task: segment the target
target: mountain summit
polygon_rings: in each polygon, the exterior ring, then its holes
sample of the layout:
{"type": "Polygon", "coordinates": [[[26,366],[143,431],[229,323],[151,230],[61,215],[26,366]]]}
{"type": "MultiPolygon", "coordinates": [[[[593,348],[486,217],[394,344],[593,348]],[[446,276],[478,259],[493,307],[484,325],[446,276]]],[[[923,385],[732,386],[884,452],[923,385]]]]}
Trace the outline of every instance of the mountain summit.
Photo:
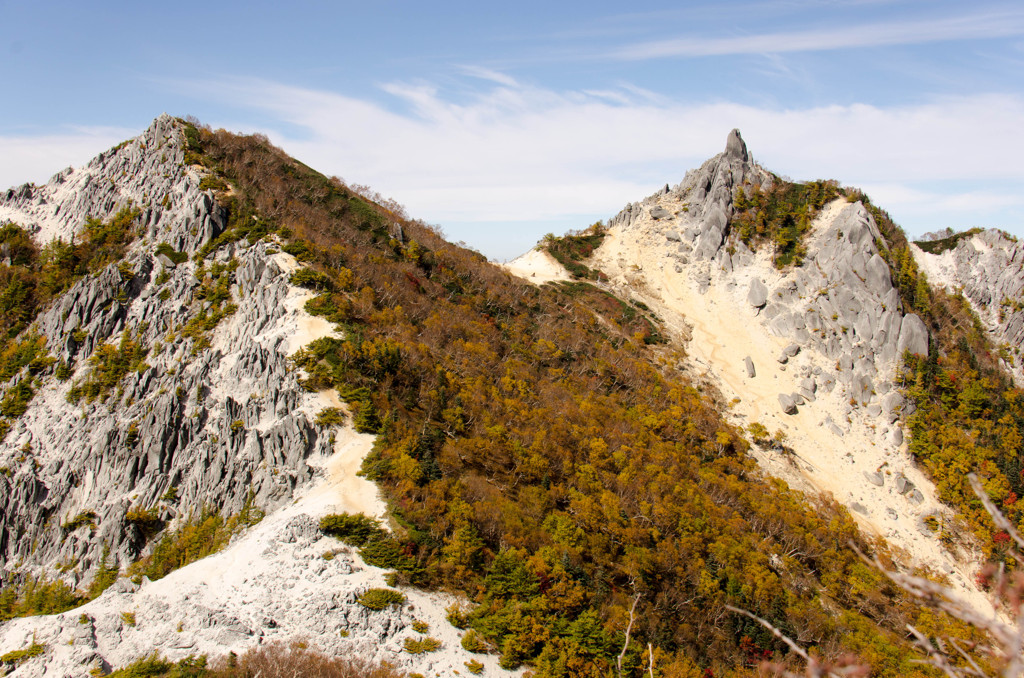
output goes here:
{"type": "MultiPolygon", "coordinates": [[[[764,469],[798,487],[829,494],[847,506],[862,528],[909,554],[914,562],[948,574],[981,609],[988,604],[975,587],[972,560],[951,554],[927,525],[930,520],[954,520],[933,481],[915,460],[908,426],[918,405],[904,392],[904,356],[908,353],[930,361],[942,345],[914,306],[927,309],[924,275],[914,273],[911,247],[886,216],[858,192],[840,188],[836,182],[789,183],[753,162],[737,129],[727,136],[726,150],[687,174],[681,183],[626,206],[603,227],[577,237],[600,243],[577,262],[560,242],[541,246],[570,267],[547,279],[587,277],[610,292],[652,310],[664,323],[668,334],[686,343],[686,371],[719,393],[732,421],[766,440],[752,449],[764,469]],[[919,282],[908,294],[906,280],[914,274],[919,282]]],[[[961,283],[983,307],[991,308],[991,288],[1013,298],[1024,277],[991,263],[981,268],[994,276],[961,283]]],[[[964,239],[959,249],[947,252],[944,264],[922,264],[930,272],[944,267],[948,282],[973,277],[973,262],[964,239]]],[[[1004,301],[1000,342],[1015,322],[1004,301]]],[[[993,249],[986,257],[1010,261],[1013,253],[993,249]]]]}

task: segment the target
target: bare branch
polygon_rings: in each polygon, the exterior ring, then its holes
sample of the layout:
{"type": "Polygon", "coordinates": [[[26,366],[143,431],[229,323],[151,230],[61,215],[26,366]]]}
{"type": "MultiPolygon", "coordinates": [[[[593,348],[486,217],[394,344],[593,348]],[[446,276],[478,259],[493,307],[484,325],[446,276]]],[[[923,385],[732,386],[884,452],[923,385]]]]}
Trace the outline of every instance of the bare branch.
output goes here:
{"type": "Polygon", "coordinates": [[[960,655],[970,666],[976,676],[988,678],[988,675],[981,669],[970,655],[957,643],[956,639],[949,638],[949,642],[960,655]]]}
{"type": "Polygon", "coordinates": [[[921,649],[928,659],[922,663],[928,664],[938,669],[950,678],[961,678],[960,674],[949,662],[945,654],[940,649],[933,646],[927,637],[910,624],[908,624],[907,629],[915,638],[915,645],[921,649]]]}
{"type": "MultiPolygon", "coordinates": [[[[636,591],[630,611],[629,623],[626,630],[624,644],[621,652],[617,659],[617,664],[618,674],[621,678],[622,674],[622,663],[630,642],[631,632],[635,619],[635,610],[642,594],[636,591]]],[[[635,580],[633,583],[635,591],[635,580]]]]}
{"type": "Polygon", "coordinates": [[[743,615],[759,623],[767,629],[776,637],[783,641],[793,651],[806,661],[811,662],[811,657],[802,648],[769,622],[761,618],[746,610],[729,605],[725,605],[726,609],[743,615]]]}

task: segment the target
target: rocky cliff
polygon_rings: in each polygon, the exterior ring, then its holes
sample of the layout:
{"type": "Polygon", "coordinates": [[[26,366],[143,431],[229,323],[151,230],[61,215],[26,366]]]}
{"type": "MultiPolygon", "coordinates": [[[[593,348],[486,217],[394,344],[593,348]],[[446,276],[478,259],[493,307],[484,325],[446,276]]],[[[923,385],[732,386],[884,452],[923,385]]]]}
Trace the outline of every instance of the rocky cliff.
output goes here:
{"type": "Polygon", "coordinates": [[[13,509],[2,516],[2,561],[25,568],[71,562],[83,576],[96,565],[104,545],[117,560],[129,562],[145,539],[137,525],[125,521],[129,509],[158,507],[160,520],[174,519],[181,507],[212,506],[229,513],[238,513],[250,492],[257,506],[269,510],[289,497],[297,485],[313,476],[305,458],[329,453],[329,443],[299,405],[304,395],[287,361],[299,309],[309,293],[288,285],[295,260],[264,243],[228,245],[204,262],[192,260],[200,245],[225,229],[225,218],[210,192],[199,189],[202,172],[184,165],[182,132],[169,117],[161,117],[141,136],[94,160],[84,171],[65,170],[41,188],[26,187],[7,193],[0,214],[42,237],[70,238],[87,217],[106,220],[128,204],[139,207],[142,233],[123,260],[79,281],[36,319],[33,329],[45,337],[51,355],[72,368],[69,380],[44,379],[27,412],[16,421],[0,449],[0,463],[11,472],[0,478],[0,500],[13,509]],[[144,362],[103,399],[68,401],[69,392],[98,368],[90,359],[101,345],[133,341],[147,351],[144,362]],[[235,308],[209,333],[183,331],[196,318],[210,313],[211,303],[200,294],[207,267],[217,267],[230,292],[223,309],[235,308]],[[188,256],[179,264],[154,251],[161,242],[188,256]],[[72,530],[61,529],[85,513],[91,519],[72,530]],[[174,501],[162,500],[173,487],[174,501]]]}
{"type": "MultiPolygon", "coordinates": [[[[310,642],[320,649],[426,670],[458,670],[473,657],[459,648],[456,631],[441,653],[418,656],[401,651],[414,620],[428,620],[440,634],[449,598],[413,594],[413,604],[373,612],[355,601],[371,585],[384,586],[384,570],[368,567],[316,527],[318,517],[336,510],[385,515],[374,485],[355,476],[374,438],[337,425],[317,425],[315,416],[326,407],[344,408],[335,391],[307,392],[288,357],[316,338],[336,335],[332,324],[303,310],[314,292],[290,283],[300,264],[271,238],[227,238],[209,245],[229,227],[227,210],[219,205],[204,168],[189,163],[189,126],[165,114],[139,136],[97,157],[84,168],[63,170],[43,186],[24,185],[0,195],[0,223],[18,224],[42,246],[55,239],[73,243],[88,220],[106,221],[133,209],[135,236],[122,258],[81,278],[40,313],[26,332],[44,337],[52,367],[32,376],[26,368],[4,385],[8,392],[24,379],[33,396],[0,445],[0,563],[7,588],[32,575],[86,586],[103,560],[124,568],[152,550],[154,530],[173,529],[204,511],[227,518],[243,512],[269,514],[264,522],[216,557],[183,568],[158,582],[122,579],[86,607],[52,617],[17,619],[0,628],[0,655],[37,641],[48,651],[18,668],[15,675],[88,675],[91,670],[108,670],[157,651],[173,659],[196,653],[218,656],[273,640],[310,642]]],[[[230,199],[230,188],[220,183],[221,198],[230,199]]],[[[490,673],[505,675],[489,657],[490,673]]]]}
{"type": "Polygon", "coordinates": [[[929,281],[954,293],[962,293],[976,312],[993,344],[999,348],[1004,365],[1012,375],[1018,387],[1024,383],[1024,362],[1021,355],[1021,347],[1024,342],[1024,245],[1005,233],[994,229],[986,230],[975,230],[959,234],[939,234],[945,236],[913,246],[913,253],[918,264],[927,274],[929,281]]]}

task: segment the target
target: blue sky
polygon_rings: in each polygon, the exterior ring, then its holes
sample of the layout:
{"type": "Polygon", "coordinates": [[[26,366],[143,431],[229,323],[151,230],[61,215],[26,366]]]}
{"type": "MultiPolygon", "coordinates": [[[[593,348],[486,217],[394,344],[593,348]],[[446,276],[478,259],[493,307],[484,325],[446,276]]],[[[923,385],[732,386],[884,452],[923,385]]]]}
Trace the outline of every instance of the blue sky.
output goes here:
{"type": "Polygon", "coordinates": [[[672,182],[723,148],[727,131],[738,126],[756,160],[778,173],[797,179],[832,178],[863,188],[912,235],[946,227],[993,226],[1024,236],[1024,10],[1020,2],[955,2],[939,0],[821,0],[650,2],[628,10],[623,2],[410,2],[84,3],[0,0],[0,59],[5,97],[0,110],[0,187],[43,180],[138,132],[163,111],[239,132],[258,131],[323,173],[371,187],[405,205],[411,215],[440,226],[448,236],[501,261],[526,250],[545,233],[583,227],[672,182]]]}

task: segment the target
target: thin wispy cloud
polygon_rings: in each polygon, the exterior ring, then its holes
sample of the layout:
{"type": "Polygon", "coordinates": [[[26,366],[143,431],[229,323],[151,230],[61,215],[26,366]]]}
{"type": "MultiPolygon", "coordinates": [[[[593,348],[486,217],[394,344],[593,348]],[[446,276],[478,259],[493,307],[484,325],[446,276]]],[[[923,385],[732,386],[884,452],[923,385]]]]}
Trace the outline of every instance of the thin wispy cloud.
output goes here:
{"type": "MultiPolygon", "coordinates": [[[[454,238],[473,242],[490,256],[505,258],[521,252],[547,231],[581,226],[616,213],[625,204],[682,179],[685,172],[722,150],[728,130],[739,126],[755,158],[771,170],[799,179],[834,178],[866,189],[913,233],[959,223],[1009,226],[985,220],[1022,208],[1024,139],[1017,133],[1024,116],[1024,97],[1008,95],[945,98],[922,104],[882,107],[863,104],[768,109],[730,102],[696,103],[643,95],[626,85],[592,91],[552,89],[499,77],[474,78],[477,88],[456,87],[455,93],[429,82],[384,84],[375,100],[252,78],[173,83],[174,88],[193,97],[260,112],[257,130],[312,167],[376,189],[406,204],[411,214],[442,225],[454,238]],[[954,191],[927,188],[929,181],[957,187],[954,191]],[[1003,193],[984,184],[1019,187],[1003,193]]],[[[0,138],[0,154],[25,153],[26,149],[91,148],[91,154],[103,148],[96,133],[85,133],[73,139],[0,138]]],[[[54,163],[48,173],[67,164],[67,152],[51,162],[45,152],[20,164],[54,163]]],[[[244,118],[209,122],[245,131],[244,118]]],[[[128,134],[105,137],[108,146],[128,134]]],[[[33,177],[9,178],[9,185],[33,177]]]]}
{"type": "Polygon", "coordinates": [[[641,198],[665,183],[677,183],[685,172],[721,150],[730,128],[740,127],[755,157],[770,169],[799,179],[837,178],[848,184],[882,186],[888,207],[899,219],[901,206],[913,207],[915,215],[946,213],[951,220],[974,218],[980,206],[1005,207],[1007,201],[983,202],[975,184],[989,180],[1024,182],[1024,141],[1017,132],[1024,115],[1024,98],[1008,95],[946,98],[922,104],[884,108],[863,104],[770,110],[728,102],[695,104],[658,97],[641,97],[629,86],[592,91],[556,90],[489,77],[467,102],[463,88],[458,99],[432,83],[389,83],[381,89],[406,107],[392,104],[258,80],[233,80],[181,85],[266,111],[283,121],[282,130],[297,126],[305,132],[302,136],[264,128],[273,141],[314,167],[374,187],[408,205],[411,213],[447,226],[515,222],[525,224],[575,218],[610,217],[627,202],[641,198]],[[911,188],[927,181],[965,182],[963,189],[936,197],[911,188]]]}
{"type": "Polygon", "coordinates": [[[97,154],[118,143],[137,134],[142,131],[116,127],[69,127],[65,133],[36,135],[30,134],[0,136],[0,158],[4,159],[0,166],[0,190],[26,182],[43,183],[60,170],[70,165],[81,166],[97,154]]]}
{"type": "Polygon", "coordinates": [[[710,38],[695,35],[630,44],[607,52],[606,57],[622,60],[642,60],[672,57],[698,57],[752,54],[774,54],[920,44],[953,41],[1012,37],[1024,35],[1024,10],[1007,10],[916,20],[902,20],[855,25],[710,38]]]}
{"type": "Polygon", "coordinates": [[[492,69],[473,65],[464,65],[459,67],[459,70],[465,74],[477,78],[493,82],[510,87],[514,87],[519,84],[515,79],[508,75],[492,69]]]}

